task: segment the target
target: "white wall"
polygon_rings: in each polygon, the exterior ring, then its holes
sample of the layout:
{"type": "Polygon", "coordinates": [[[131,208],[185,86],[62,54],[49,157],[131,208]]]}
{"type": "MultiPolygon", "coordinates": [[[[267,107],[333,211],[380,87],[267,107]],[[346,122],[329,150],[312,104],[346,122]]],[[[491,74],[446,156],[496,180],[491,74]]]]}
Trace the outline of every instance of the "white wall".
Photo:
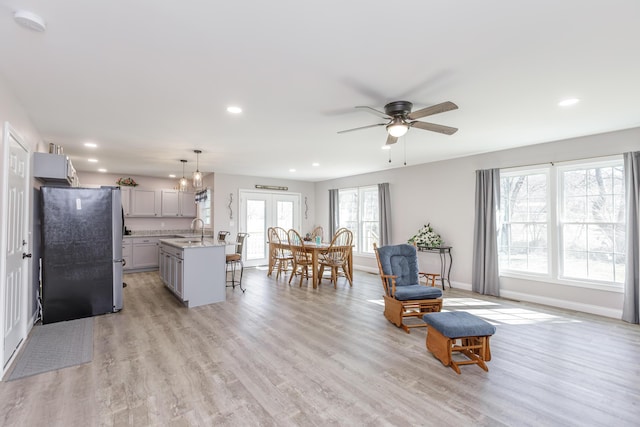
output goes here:
{"type": "Polygon", "coordinates": [[[215,173],[214,183],[213,226],[215,234],[221,230],[228,230],[233,238],[238,231],[238,226],[239,190],[255,190],[256,184],[288,187],[288,193],[301,193],[301,229],[302,233],[310,232],[315,224],[315,183],[308,182],[227,174],[215,173]],[[229,194],[233,194],[232,208],[233,212],[233,219],[229,218],[229,194]],[[307,199],[308,211],[305,219],[305,197],[307,199]]]}
{"type": "MultiPolygon", "coordinates": [[[[481,169],[510,167],[612,155],[640,149],[640,128],[541,144],[462,158],[394,169],[322,182],[316,184],[316,221],[328,230],[328,189],[343,188],[389,182],[392,206],[392,243],[403,243],[415,233],[419,227],[429,222],[442,237],[447,245],[452,245],[454,261],[451,276],[454,286],[471,289],[471,277],[475,191],[475,171],[481,169]]],[[[619,318],[622,306],[622,293],[524,280],[501,278],[501,296],[559,306],[619,318]]],[[[428,271],[440,271],[437,255],[420,253],[421,269],[428,271]]],[[[374,257],[354,257],[355,264],[377,270],[374,257]]]]}
{"type": "MultiPolygon", "coordinates": [[[[23,141],[30,149],[32,153],[36,150],[42,139],[39,133],[30,121],[28,115],[17,98],[12,93],[3,77],[0,75],[0,126],[3,131],[5,122],[9,122],[15,131],[19,134],[23,141]]],[[[30,316],[34,316],[37,310],[36,299],[36,293],[39,285],[37,271],[37,261],[34,257],[30,260],[29,273],[29,283],[31,283],[28,293],[28,312],[30,316]]],[[[0,159],[3,163],[3,154],[5,149],[4,132],[0,131],[0,159]]],[[[34,237],[32,234],[29,239],[29,251],[33,251],[34,237]]],[[[0,200],[2,200],[5,183],[3,180],[0,184],[0,200]]],[[[29,217],[29,230],[33,230],[33,217],[30,212],[29,217]]],[[[4,306],[0,304],[0,316],[4,319],[4,306]]],[[[30,207],[33,207],[33,192],[31,192],[30,199],[30,207]]],[[[39,187],[35,181],[33,183],[34,188],[39,187]]],[[[2,323],[0,320],[0,329],[4,330],[2,323]]],[[[5,230],[6,224],[2,224],[2,230],[5,230]]],[[[3,234],[0,238],[4,239],[6,238],[3,234]]],[[[2,174],[0,174],[0,180],[2,180],[2,174]]],[[[0,280],[5,280],[4,276],[0,280]]],[[[33,326],[29,324],[29,329],[33,326]]]]}

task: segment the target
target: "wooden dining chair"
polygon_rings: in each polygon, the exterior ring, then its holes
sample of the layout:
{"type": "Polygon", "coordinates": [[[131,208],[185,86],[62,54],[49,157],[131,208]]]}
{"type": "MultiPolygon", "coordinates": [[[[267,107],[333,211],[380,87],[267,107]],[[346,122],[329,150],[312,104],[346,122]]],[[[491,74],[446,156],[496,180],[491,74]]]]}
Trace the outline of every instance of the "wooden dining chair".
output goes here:
{"type": "Polygon", "coordinates": [[[349,262],[349,256],[352,250],[353,238],[353,233],[347,229],[340,229],[334,236],[327,250],[320,254],[319,261],[320,268],[319,275],[321,283],[325,267],[331,268],[331,283],[332,281],[336,289],[339,269],[341,268],[351,287],[352,285],[352,278],[349,272],[348,264],[349,262]]]}
{"type": "Polygon", "coordinates": [[[270,252],[272,269],[268,274],[269,276],[272,272],[273,268],[277,268],[276,280],[278,279],[280,274],[288,272],[289,265],[293,263],[293,256],[288,245],[288,236],[287,231],[280,227],[270,227],[268,230],[268,236],[270,244],[273,243],[271,253],[270,252]]]}
{"type": "Polygon", "coordinates": [[[300,280],[299,285],[301,288],[303,277],[309,280],[309,267],[313,268],[312,258],[311,254],[306,251],[304,247],[304,242],[299,233],[295,230],[292,229],[288,231],[288,238],[289,246],[293,259],[293,270],[289,280],[289,284],[295,275],[300,274],[300,280]]]}

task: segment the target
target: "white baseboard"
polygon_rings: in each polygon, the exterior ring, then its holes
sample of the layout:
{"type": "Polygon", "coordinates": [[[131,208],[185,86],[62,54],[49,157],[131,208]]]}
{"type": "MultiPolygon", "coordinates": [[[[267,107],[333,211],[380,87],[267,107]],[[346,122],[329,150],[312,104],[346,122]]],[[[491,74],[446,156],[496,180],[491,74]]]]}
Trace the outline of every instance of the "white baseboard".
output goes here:
{"type": "Polygon", "coordinates": [[[30,332],[34,325],[36,321],[37,317],[37,312],[32,315],[30,320],[27,325],[27,329],[25,338],[21,341],[11,357],[7,362],[2,371],[0,377],[0,382],[4,376],[8,371],[15,361],[17,356],[21,350],[24,345],[25,345],[30,332]]]}
{"type": "Polygon", "coordinates": [[[524,301],[577,311],[613,318],[617,319],[621,319],[622,315],[622,310],[609,308],[559,299],[504,290],[500,290],[500,295],[505,298],[510,299],[524,301]]]}
{"type": "MultiPolygon", "coordinates": [[[[588,313],[616,319],[621,319],[622,315],[622,310],[618,309],[613,309],[594,305],[581,303],[553,298],[516,292],[504,290],[500,290],[501,297],[514,300],[535,303],[565,309],[588,313]]],[[[463,290],[472,291],[472,287],[470,283],[466,283],[451,281],[451,288],[463,290]]],[[[354,269],[372,273],[378,273],[378,269],[365,266],[358,266],[354,265],[354,269]]]]}
{"type": "Polygon", "coordinates": [[[357,265],[354,264],[353,269],[356,270],[363,271],[371,273],[377,274],[379,273],[379,269],[377,267],[373,267],[357,265]]]}

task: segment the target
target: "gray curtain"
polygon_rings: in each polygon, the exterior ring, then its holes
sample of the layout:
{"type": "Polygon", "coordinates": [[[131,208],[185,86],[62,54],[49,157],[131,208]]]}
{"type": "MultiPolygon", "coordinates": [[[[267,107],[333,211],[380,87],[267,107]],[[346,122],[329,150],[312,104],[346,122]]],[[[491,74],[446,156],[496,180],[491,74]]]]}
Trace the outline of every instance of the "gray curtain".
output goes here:
{"type": "Polygon", "coordinates": [[[497,241],[497,215],[499,204],[499,198],[500,180],[499,169],[477,170],[476,172],[475,216],[474,237],[474,247],[472,271],[472,291],[488,295],[499,296],[499,275],[497,241]]]}
{"type": "Polygon", "coordinates": [[[335,233],[339,227],[339,189],[329,189],[329,234],[330,238],[335,235],[335,233]]]}
{"type": "Polygon", "coordinates": [[[639,281],[640,273],[640,228],[639,224],[640,218],[640,152],[629,152],[624,154],[625,184],[626,219],[626,260],[623,309],[622,320],[632,323],[640,324],[640,285],[639,281]]]}
{"type": "Polygon", "coordinates": [[[378,246],[385,246],[391,244],[391,205],[390,198],[389,183],[382,183],[378,185],[379,216],[379,233],[380,231],[378,246]]]}

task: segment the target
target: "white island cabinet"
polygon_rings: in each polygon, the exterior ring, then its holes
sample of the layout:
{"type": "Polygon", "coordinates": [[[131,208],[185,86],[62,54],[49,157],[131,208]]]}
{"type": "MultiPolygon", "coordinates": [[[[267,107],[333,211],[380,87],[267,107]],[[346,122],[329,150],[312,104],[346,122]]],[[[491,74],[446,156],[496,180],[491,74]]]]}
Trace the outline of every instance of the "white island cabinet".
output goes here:
{"type": "Polygon", "coordinates": [[[194,307],[226,300],[225,247],[206,238],[203,243],[198,239],[191,240],[183,238],[175,239],[160,239],[159,273],[164,285],[189,307],[194,307]]]}

